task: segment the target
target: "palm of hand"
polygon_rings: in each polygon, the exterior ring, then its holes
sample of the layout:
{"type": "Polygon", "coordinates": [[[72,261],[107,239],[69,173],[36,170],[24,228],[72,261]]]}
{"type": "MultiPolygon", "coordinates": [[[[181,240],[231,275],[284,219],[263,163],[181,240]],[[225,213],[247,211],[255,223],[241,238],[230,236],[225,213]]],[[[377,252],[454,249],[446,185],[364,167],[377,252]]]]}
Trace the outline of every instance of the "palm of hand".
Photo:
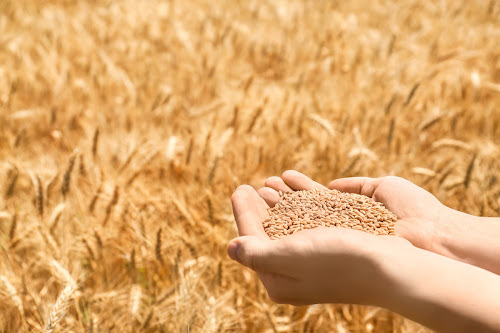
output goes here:
{"type": "MultiPolygon", "coordinates": [[[[398,217],[398,221],[395,227],[396,234],[406,239],[416,246],[427,249],[432,249],[436,235],[436,225],[441,223],[441,218],[446,208],[430,193],[407,180],[397,177],[390,176],[379,178],[357,177],[338,179],[331,182],[329,188],[346,192],[362,194],[382,203],[398,217]]],[[[272,177],[267,179],[264,187],[258,191],[261,197],[272,207],[279,199],[278,191],[286,192],[295,190],[322,189],[328,188],[295,171],[287,171],[281,177],[272,177]]]]}

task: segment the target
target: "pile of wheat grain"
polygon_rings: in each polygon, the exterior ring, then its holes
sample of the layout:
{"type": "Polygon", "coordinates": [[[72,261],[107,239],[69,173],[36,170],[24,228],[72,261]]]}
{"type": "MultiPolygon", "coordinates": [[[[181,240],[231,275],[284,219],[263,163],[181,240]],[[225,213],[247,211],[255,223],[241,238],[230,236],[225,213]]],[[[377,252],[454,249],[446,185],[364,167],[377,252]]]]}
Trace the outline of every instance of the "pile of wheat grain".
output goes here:
{"type": "Polygon", "coordinates": [[[341,227],[359,230],[379,235],[394,235],[394,224],[397,219],[396,215],[385,208],[383,204],[375,201],[369,197],[362,195],[342,192],[335,190],[315,190],[309,190],[281,193],[281,198],[275,206],[269,209],[269,216],[263,223],[265,231],[271,239],[278,239],[305,229],[310,229],[318,227],[341,227]]]}

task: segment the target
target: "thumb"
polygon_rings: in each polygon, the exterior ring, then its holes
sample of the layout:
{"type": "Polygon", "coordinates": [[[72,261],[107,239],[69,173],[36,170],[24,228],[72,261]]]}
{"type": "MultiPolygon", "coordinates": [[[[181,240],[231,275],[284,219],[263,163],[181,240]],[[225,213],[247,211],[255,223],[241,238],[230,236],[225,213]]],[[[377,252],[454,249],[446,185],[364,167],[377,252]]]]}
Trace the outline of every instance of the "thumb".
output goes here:
{"type": "Polygon", "coordinates": [[[255,271],[268,271],[273,267],[272,262],[274,258],[272,251],[272,247],[271,240],[262,239],[254,236],[242,236],[232,240],[227,247],[227,251],[230,258],[255,271]]]}

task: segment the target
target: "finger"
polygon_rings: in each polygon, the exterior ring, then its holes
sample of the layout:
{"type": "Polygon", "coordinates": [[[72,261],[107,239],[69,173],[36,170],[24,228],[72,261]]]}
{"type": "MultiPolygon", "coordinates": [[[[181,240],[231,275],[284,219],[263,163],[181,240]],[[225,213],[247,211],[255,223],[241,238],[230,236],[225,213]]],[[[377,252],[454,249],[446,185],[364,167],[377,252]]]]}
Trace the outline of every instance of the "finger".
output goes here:
{"type": "Polygon", "coordinates": [[[242,236],[251,235],[268,239],[263,227],[262,222],[268,215],[267,210],[268,206],[252,187],[248,185],[243,185],[238,187],[231,197],[233,210],[239,233],[242,236]]]}
{"type": "Polygon", "coordinates": [[[383,180],[383,178],[357,177],[353,177],[349,178],[342,178],[334,180],[327,186],[331,189],[335,189],[344,192],[355,193],[364,195],[372,198],[374,192],[383,180]]]}
{"type": "Polygon", "coordinates": [[[324,186],[314,181],[300,172],[293,170],[289,170],[284,172],[281,178],[291,189],[296,190],[309,190],[313,189],[324,190],[328,189],[324,186]]]}
{"type": "Polygon", "coordinates": [[[296,260],[293,255],[299,255],[293,245],[281,240],[273,240],[251,236],[242,236],[234,239],[230,242],[227,248],[228,255],[234,260],[251,269],[258,272],[268,272],[291,277],[289,273],[296,270],[296,260]]]}
{"type": "Polygon", "coordinates": [[[293,190],[288,186],[285,183],[280,177],[274,176],[269,178],[265,181],[265,186],[273,189],[277,191],[288,192],[292,192],[293,190]]]}
{"type": "Polygon", "coordinates": [[[280,198],[279,193],[274,189],[267,187],[263,187],[257,191],[259,195],[269,206],[270,207],[274,207],[279,200],[280,198]]]}
{"type": "Polygon", "coordinates": [[[230,258],[255,271],[264,272],[271,272],[273,268],[273,263],[274,258],[271,247],[272,247],[271,241],[272,240],[249,236],[244,236],[233,239],[228,246],[227,251],[230,258]]]}

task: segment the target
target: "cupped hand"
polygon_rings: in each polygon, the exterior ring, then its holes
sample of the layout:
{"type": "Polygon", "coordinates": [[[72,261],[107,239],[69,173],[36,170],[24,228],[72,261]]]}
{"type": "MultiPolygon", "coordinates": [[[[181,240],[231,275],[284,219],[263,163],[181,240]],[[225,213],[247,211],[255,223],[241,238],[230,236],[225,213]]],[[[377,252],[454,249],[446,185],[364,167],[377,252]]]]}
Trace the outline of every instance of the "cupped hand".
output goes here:
{"type": "MultiPolygon", "coordinates": [[[[389,265],[391,253],[398,253],[403,248],[413,247],[405,239],[389,236],[377,236],[354,230],[339,228],[320,228],[305,230],[278,240],[271,240],[264,231],[262,222],[268,215],[269,204],[260,195],[249,185],[241,185],[232,196],[233,211],[240,236],[232,240],[228,246],[228,253],[231,258],[255,271],[265,286],[271,299],[276,302],[298,305],[321,303],[344,303],[382,305],[381,302],[395,285],[397,280],[395,268],[389,265]]],[[[287,190],[283,182],[281,190],[287,190]]]]}
{"type": "MultiPolygon", "coordinates": [[[[384,204],[386,208],[395,213],[398,218],[395,228],[396,234],[408,240],[415,246],[432,251],[438,245],[439,231],[439,225],[445,223],[444,218],[450,218],[454,211],[444,205],[429,192],[405,179],[392,176],[378,178],[358,177],[336,179],[329,184],[328,188],[346,192],[365,195],[384,204]]],[[[271,207],[279,200],[278,191],[288,192],[286,191],[304,190],[314,188],[326,190],[326,187],[312,180],[308,177],[296,171],[288,170],[281,177],[271,177],[266,180],[265,186],[259,190],[259,194],[271,207]]]]}

